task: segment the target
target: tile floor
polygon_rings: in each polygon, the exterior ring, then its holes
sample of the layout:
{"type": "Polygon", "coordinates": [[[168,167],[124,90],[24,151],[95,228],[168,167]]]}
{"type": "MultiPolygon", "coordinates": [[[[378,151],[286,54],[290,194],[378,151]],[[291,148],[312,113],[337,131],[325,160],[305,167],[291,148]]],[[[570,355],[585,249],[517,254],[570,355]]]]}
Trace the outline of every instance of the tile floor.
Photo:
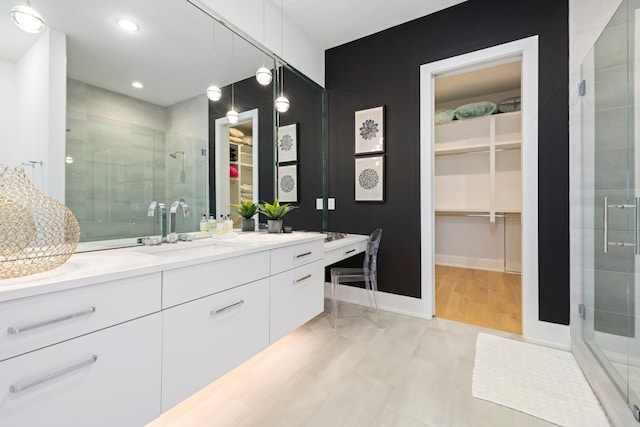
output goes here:
{"type": "Polygon", "coordinates": [[[383,313],[384,329],[377,328],[373,315],[365,307],[341,303],[338,330],[331,329],[329,314],[322,314],[164,414],[148,426],[296,426],[391,426],[512,427],[553,425],[544,421],[513,410],[471,397],[471,389],[476,337],[480,330],[505,337],[509,334],[442,319],[425,320],[387,312],[383,313]]]}

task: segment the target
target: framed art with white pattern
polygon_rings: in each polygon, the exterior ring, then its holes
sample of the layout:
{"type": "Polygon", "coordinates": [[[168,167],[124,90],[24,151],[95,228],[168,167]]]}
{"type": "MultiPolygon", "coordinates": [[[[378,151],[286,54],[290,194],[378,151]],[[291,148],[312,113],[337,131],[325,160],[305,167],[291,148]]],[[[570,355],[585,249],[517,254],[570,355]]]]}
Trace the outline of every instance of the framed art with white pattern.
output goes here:
{"type": "Polygon", "coordinates": [[[359,154],[380,153],[384,152],[384,107],[382,106],[355,112],[355,155],[359,154]]]}
{"type": "Polygon", "coordinates": [[[278,127],[278,139],[277,143],[278,149],[278,162],[281,163],[297,161],[297,123],[285,126],[278,127]]]}
{"type": "Polygon", "coordinates": [[[290,165],[286,166],[278,166],[278,198],[280,202],[298,202],[297,168],[297,165],[290,165]]]}
{"type": "Polygon", "coordinates": [[[365,157],[359,157],[355,158],[355,201],[384,202],[384,155],[379,156],[365,157]]]}

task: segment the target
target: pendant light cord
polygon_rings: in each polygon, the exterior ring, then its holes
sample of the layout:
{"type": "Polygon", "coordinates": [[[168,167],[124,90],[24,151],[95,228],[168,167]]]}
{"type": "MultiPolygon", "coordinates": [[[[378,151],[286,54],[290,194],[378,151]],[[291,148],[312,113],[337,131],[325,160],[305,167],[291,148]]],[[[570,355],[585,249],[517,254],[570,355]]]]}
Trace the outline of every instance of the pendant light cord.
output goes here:
{"type": "MultiPolygon", "coordinates": [[[[234,52],[234,36],[232,33],[231,37],[232,57],[232,75],[235,75],[234,52]]],[[[234,84],[232,81],[232,89],[231,87],[232,93],[232,110],[236,111],[235,110],[234,99],[234,84]]]]}
{"type": "MultiPolygon", "coordinates": [[[[283,4],[283,0],[280,1],[281,5],[281,23],[280,21],[281,27],[281,49],[280,54],[283,59],[284,57],[284,47],[283,49],[284,41],[283,21],[284,19],[283,4]]],[[[281,66],[280,76],[280,80],[281,96],[285,96],[283,94],[283,89],[284,81],[283,77],[284,71],[284,63],[282,63],[281,66]]]]}

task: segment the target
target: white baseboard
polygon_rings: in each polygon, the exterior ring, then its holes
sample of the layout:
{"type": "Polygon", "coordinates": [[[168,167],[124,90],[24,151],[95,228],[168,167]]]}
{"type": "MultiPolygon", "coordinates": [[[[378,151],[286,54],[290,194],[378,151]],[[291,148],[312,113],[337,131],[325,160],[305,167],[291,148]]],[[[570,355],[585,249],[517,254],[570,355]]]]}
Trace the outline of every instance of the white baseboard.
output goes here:
{"type": "Polygon", "coordinates": [[[439,265],[464,268],[502,272],[504,269],[504,261],[501,259],[494,259],[474,258],[461,256],[437,254],[435,256],[435,264],[439,265]]]}
{"type": "MultiPolygon", "coordinates": [[[[433,317],[431,312],[425,307],[425,303],[422,299],[381,292],[377,292],[377,298],[380,309],[410,316],[426,319],[430,319],[433,317]]],[[[336,295],[338,300],[351,303],[368,306],[369,300],[365,289],[361,288],[343,285],[337,285],[336,295]]],[[[325,297],[330,299],[331,293],[331,283],[325,282],[325,297]]]]}

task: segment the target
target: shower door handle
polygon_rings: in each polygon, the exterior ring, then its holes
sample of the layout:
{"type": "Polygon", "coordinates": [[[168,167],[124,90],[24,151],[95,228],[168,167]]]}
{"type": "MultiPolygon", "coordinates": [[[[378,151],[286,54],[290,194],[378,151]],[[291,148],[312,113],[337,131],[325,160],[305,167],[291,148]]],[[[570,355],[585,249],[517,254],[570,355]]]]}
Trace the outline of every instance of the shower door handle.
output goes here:
{"type": "Polygon", "coordinates": [[[638,248],[640,229],[639,231],[640,222],[638,218],[638,207],[640,198],[636,197],[633,205],[619,204],[614,204],[610,205],[608,201],[608,197],[604,197],[603,233],[603,251],[606,255],[608,252],[608,247],[611,246],[634,247],[635,254],[638,254],[638,248]],[[610,208],[625,209],[634,209],[634,224],[633,228],[634,238],[634,242],[632,243],[622,241],[618,242],[612,242],[608,240],[608,213],[610,208]]]}

